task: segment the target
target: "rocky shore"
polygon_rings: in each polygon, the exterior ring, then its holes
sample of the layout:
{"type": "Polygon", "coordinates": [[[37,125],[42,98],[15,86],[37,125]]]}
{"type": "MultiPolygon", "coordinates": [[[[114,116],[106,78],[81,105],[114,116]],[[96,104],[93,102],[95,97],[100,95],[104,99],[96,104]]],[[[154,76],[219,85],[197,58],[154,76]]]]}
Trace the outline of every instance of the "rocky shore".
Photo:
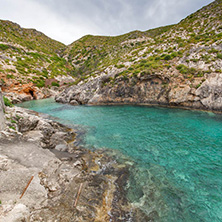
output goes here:
{"type": "Polygon", "coordinates": [[[0,221],[5,222],[30,221],[98,221],[141,221],[137,218],[142,218],[146,221],[152,221],[152,217],[143,214],[143,212],[135,208],[127,201],[125,189],[129,175],[130,163],[122,164],[118,163],[104,150],[100,150],[93,152],[83,147],[75,147],[74,143],[77,132],[57,122],[45,118],[36,112],[17,107],[7,107],[5,111],[6,127],[0,133],[0,185],[1,189],[0,196],[0,221]],[[20,200],[22,193],[32,177],[34,177],[23,196],[20,200]]]}
{"type": "Polygon", "coordinates": [[[146,76],[138,76],[124,81],[121,77],[115,80],[115,84],[110,84],[110,79],[113,79],[116,73],[114,71],[111,75],[102,75],[91,79],[85,83],[81,83],[66,89],[61,93],[56,96],[56,102],[69,103],[72,105],[79,105],[83,104],[98,105],[121,104],[158,105],[196,109],[209,110],[222,112],[222,92],[221,88],[222,84],[222,75],[217,73],[213,73],[204,77],[194,79],[196,83],[188,81],[185,83],[181,81],[182,77],[178,73],[174,73],[174,75],[167,75],[167,73],[158,73],[146,76]]]}

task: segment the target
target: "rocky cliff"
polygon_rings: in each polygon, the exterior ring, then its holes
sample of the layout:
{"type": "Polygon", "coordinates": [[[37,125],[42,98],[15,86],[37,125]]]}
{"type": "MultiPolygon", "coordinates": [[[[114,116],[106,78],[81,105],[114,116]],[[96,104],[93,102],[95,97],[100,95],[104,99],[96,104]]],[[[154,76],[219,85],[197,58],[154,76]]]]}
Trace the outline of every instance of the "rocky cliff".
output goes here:
{"type": "Polygon", "coordinates": [[[203,83],[202,83],[202,79],[195,79],[196,84],[203,84],[199,87],[193,87],[191,82],[186,83],[186,84],[177,79],[175,79],[169,76],[168,78],[164,75],[153,74],[146,77],[134,78],[127,81],[120,79],[113,86],[108,84],[104,86],[104,82],[109,81],[108,77],[94,79],[86,83],[79,86],[74,86],[67,89],[62,93],[56,97],[56,102],[69,103],[73,105],[86,104],[94,105],[115,104],[141,104],[146,105],[146,104],[174,106],[209,110],[222,111],[222,75],[217,73],[210,73],[203,83]]]}
{"type": "Polygon", "coordinates": [[[65,52],[69,53],[69,57],[76,69],[76,74],[83,73],[77,84],[65,90],[55,98],[57,102],[61,102],[70,103],[74,105],[83,104],[157,104],[161,105],[185,107],[218,111],[222,111],[222,92],[221,88],[222,84],[222,26],[221,18],[222,10],[222,0],[217,0],[173,26],[163,27],[145,32],[135,32],[117,37],[101,37],[87,36],[70,45],[65,52]],[[82,47],[82,51],[78,49],[82,47]]]}
{"type": "Polygon", "coordinates": [[[4,129],[5,124],[4,109],[4,103],[2,95],[1,88],[0,89],[0,131],[4,129]]]}

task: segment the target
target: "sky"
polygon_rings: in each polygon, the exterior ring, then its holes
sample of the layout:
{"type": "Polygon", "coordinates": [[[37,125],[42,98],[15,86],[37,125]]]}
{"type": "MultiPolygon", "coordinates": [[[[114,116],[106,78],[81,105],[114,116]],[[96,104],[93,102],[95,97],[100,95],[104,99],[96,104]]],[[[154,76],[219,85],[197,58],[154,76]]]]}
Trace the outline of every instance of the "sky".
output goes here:
{"type": "Polygon", "coordinates": [[[214,0],[0,0],[0,19],[9,20],[18,24],[25,28],[33,28],[44,33],[44,34],[67,45],[87,34],[113,36],[127,33],[131,31],[138,30],[144,31],[149,29],[172,24],[175,24],[187,16],[213,1],[214,0]]]}

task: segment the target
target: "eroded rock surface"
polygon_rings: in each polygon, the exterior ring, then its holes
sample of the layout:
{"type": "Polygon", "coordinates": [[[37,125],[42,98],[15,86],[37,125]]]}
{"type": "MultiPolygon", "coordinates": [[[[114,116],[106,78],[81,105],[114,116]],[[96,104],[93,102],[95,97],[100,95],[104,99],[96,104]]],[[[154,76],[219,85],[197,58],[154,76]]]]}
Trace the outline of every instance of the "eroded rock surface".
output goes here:
{"type": "Polygon", "coordinates": [[[180,83],[180,79],[161,74],[156,74],[145,76],[138,76],[135,78],[128,79],[127,81],[121,78],[116,79],[115,85],[106,84],[112,76],[102,76],[93,78],[86,83],[82,83],[76,86],[73,86],[65,90],[55,98],[57,102],[68,103],[76,105],[79,104],[89,104],[93,105],[106,104],[145,104],[149,105],[151,104],[173,106],[184,107],[209,110],[222,111],[222,92],[221,88],[222,84],[222,75],[219,73],[213,73],[206,76],[206,79],[202,78],[196,78],[193,83],[187,81],[187,83],[180,83]]]}
{"type": "Polygon", "coordinates": [[[125,189],[129,175],[129,168],[131,165],[117,163],[105,150],[100,150],[93,152],[82,147],[75,147],[73,143],[75,136],[75,132],[71,129],[51,120],[46,119],[40,116],[35,112],[16,107],[6,109],[6,119],[7,119],[5,131],[0,131],[0,185],[1,189],[0,222],[25,221],[37,222],[42,221],[46,222],[51,221],[77,221],[81,222],[98,221],[138,221],[137,218],[141,218],[141,213],[127,201],[125,189]],[[20,197],[32,175],[34,177],[24,195],[20,200],[20,197]]]}

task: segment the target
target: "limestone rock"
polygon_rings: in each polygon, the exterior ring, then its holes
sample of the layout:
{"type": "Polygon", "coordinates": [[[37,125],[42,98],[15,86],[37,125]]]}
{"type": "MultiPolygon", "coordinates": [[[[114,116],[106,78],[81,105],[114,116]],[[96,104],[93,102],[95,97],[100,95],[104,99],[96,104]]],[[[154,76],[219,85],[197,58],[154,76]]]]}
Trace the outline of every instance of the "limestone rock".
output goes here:
{"type": "Polygon", "coordinates": [[[202,85],[197,91],[197,95],[198,95],[202,104],[208,109],[213,110],[222,111],[222,74],[212,74],[202,85]]]}
{"type": "Polygon", "coordinates": [[[190,94],[191,88],[189,86],[185,85],[186,86],[180,86],[180,87],[175,89],[171,89],[171,91],[169,93],[169,102],[175,104],[179,104],[184,102],[188,100],[189,92],[190,94]]]}
{"type": "Polygon", "coordinates": [[[55,149],[59,151],[65,152],[68,151],[68,145],[64,143],[65,144],[59,144],[55,146],[55,149]]]}
{"type": "Polygon", "coordinates": [[[94,78],[89,79],[87,83],[80,83],[76,86],[69,87],[55,97],[57,102],[68,103],[76,105],[79,104],[89,104],[93,105],[108,104],[151,104],[186,107],[192,108],[222,111],[222,73],[212,73],[201,78],[195,78],[192,80],[181,81],[183,77],[179,77],[169,76],[164,73],[160,73],[146,74],[140,74],[135,78],[131,78],[126,81],[122,76],[115,79],[115,84],[109,84],[110,73],[106,75],[102,74],[94,78]]]}
{"type": "Polygon", "coordinates": [[[24,132],[32,130],[36,127],[39,121],[39,118],[38,118],[34,116],[32,116],[24,115],[23,117],[22,115],[22,119],[21,117],[18,122],[19,130],[20,132],[24,132]]]}
{"type": "Polygon", "coordinates": [[[70,103],[72,105],[79,105],[79,103],[75,100],[71,100],[70,103]]]}
{"type": "Polygon", "coordinates": [[[57,132],[53,134],[50,139],[51,144],[54,144],[57,150],[64,150],[64,151],[68,148],[67,143],[65,140],[66,136],[67,138],[67,133],[63,132],[57,132]]]}
{"type": "Polygon", "coordinates": [[[15,205],[13,209],[10,211],[4,214],[6,214],[6,215],[2,217],[0,217],[0,221],[9,222],[27,222],[29,221],[30,213],[28,207],[23,204],[19,204],[15,205]]]}
{"type": "Polygon", "coordinates": [[[43,133],[39,130],[31,130],[33,131],[29,131],[25,133],[24,134],[24,138],[28,140],[26,141],[34,142],[38,142],[42,141],[43,137],[44,137],[43,133]]]}

